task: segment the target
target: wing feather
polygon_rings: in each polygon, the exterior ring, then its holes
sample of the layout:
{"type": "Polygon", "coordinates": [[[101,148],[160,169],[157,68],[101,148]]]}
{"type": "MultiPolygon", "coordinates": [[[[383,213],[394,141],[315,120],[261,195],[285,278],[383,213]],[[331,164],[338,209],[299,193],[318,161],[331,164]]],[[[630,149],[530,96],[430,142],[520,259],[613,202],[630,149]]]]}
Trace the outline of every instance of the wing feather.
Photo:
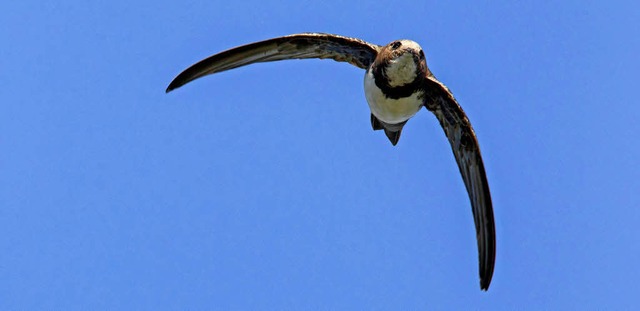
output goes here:
{"type": "Polygon", "coordinates": [[[203,76],[259,62],[267,62],[291,59],[301,59],[316,58],[323,59],[327,58],[342,62],[347,62],[360,68],[367,69],[373,61],[381,47],[359,39],[320,33],[303,33],[270,39],[233,48],[211,56],[191,66],[178,75],[170,84],[166,90],[168,92],[203,76]]]}
{"type": "Polygon", "coordinates": [[[494,270],[496,246],[494,217],[490,192],[485,170],[478,142],[473,129],[466,115],[449,90],[432,75],[425,79],[426,98],[425,107],[436,115],[449,141],[469,196],[471,203],[476,231],[479,255],[480,289],[487,290],[490,284],[494,270]]]}

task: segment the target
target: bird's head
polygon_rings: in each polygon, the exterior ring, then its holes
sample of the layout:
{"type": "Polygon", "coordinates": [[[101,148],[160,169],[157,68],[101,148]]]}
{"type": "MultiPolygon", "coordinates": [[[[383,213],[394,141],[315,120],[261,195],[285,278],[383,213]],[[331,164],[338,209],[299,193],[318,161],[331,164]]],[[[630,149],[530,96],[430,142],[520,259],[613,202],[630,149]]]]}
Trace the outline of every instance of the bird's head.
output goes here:
{"type": "Polygon", "coordinates": [[[389,87],[394,88],[403,86],[414,82],[418,79],[422,79],[429,71],[427,67],[424,53],[420,45],[413,41],[409,40],[396,40],[383,47],[380,51],[375,60],[373,66],[386,80],[389,87]]]}

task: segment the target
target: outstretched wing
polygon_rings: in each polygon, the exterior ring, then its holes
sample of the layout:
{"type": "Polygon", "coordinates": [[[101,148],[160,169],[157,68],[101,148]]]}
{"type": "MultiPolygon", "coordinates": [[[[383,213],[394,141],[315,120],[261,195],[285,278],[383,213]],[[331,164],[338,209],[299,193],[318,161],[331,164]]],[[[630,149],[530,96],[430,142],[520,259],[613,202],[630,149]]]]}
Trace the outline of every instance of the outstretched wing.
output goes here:
{"type": "Polygon", "coordinates": [[[480,285],[482,290],[487,290],[490,284],[494,270],[496,246],[494,217],[489,187],[478,142],[473,129],[466,115],[447,87],[430,75],[425,80],[425,107],[436,115],[450,143],[463,179],[471,202],[476,231],[479,255],[479,263],[480,285]]]}
{"type": "Polygon", "coordinates": [[[303,33],[270,39],[241,46],[213,55],[191,66],[177,76],[170,84],[166,90],[168,92],[200,77],[254,63],[293,59],[319,58],[323,59],[328,58],[343,62],[347,62],[360,68],[367,69],[373,61],[381,47],[358,39],[329,34],[315,33],[303,33]]]}

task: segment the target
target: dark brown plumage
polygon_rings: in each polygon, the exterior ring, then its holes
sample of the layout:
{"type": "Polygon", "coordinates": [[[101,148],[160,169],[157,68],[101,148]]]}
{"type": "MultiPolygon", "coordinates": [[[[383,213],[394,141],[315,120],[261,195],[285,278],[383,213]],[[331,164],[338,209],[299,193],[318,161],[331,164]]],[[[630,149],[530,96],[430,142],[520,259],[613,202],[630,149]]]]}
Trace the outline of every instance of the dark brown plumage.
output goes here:
{"type": "Polygon", "coordinates": [[[327,58],[342,62],[347,62],[357,67],[367,70],[365,77],[365,88],[369,105],[372,110],[371,121],[373,130],[383,130],[393,145],[397,144],[403,127],[411,116],[422,106],[435,115],[448,138],[471,202],[478,244],[480,284],[481,290],[488,290],[494,270],[496,247],[494,217],[489,187],[478,142],[473,129],[466,115],[447,87],[436,79],[427,66],[423,50],[414,42],[407,40],[394,41],[385,46],[376,45],[358,39],[321,33],[304,33],[275,38],[237,47],[211,56],[191,66],[177,76],[165,90],[169,92],[191,81],[203,76],[255,63],[292,59],[327,58]]]}

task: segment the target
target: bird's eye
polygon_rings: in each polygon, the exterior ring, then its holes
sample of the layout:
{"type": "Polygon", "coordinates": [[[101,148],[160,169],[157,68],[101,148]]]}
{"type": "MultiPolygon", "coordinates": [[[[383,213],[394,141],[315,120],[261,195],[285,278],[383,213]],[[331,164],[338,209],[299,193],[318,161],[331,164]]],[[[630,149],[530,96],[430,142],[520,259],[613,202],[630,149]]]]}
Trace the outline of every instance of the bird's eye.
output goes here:
{"type": "Polygon", "coordinates": [[[424,59],[425,57],[425,55],[422,49],[421,51],[420,49],[419,53],[420,59],[424,59]]]}
{"type": "Polygon", "coordinates": [[[397,42],[392,43],[391,48],[394,50],[398,48],[402,45],[400,41],[395,41],[397,42]]]}

